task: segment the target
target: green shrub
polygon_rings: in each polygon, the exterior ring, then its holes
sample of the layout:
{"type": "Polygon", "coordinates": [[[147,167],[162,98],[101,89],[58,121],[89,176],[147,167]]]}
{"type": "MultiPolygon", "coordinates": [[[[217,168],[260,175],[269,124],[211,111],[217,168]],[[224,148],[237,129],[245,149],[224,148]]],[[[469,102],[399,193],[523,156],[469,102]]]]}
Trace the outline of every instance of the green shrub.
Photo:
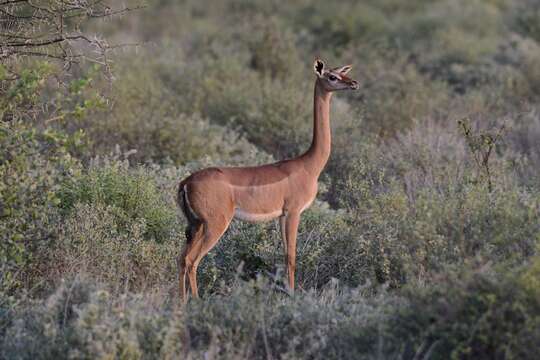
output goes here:
{"type": "Polygon", "coordinates": [[[392,136],[411,127],[413,123],[430,115],[435,116],[451,105],[451,90],[445,82],[432,79],[424,74],[405,56],[399,52],[389,51],[389,54],[382,55],[378,54],[373,55],[364,63],[359,64],[357,75],[363,85],[357,95],[353,95],[356,101],[351,102],[355,108],[359,108],[363,115],[362,132],[375,133],[387,137],[392,136]],[[359,103],[358,95],[362,96],[363,102],[359,103]]]}
{"type": "Polygon", "coordinates": [[[386,289],[365,287],[354,289],[343,288],[334,283],[319,292],[299,292],[293,297],[283,294],[274,282],[261,278],[247,282],[238,282],[225,294],[194,301],[174,312],[163,298],[126,293],[116,296],[109,291],[79,278],[61,285],[47,300],[26,303],[10,311],[0,335],[0,356],[9,358],[15,356],[22,358],[66,356],[92,358],[103,356],[129,358],[173,358],[179,354],[192,357],[212,356],[218,358],[265,358],[356,359],[397,358],[412,359],[417,356],[439,359],[450,358],[533,358],[537,355],[540,326],[538,315],[540,308],[538,298],[521,286],[515,274],[498,275],[488,268],[473,270],[468,267],[459,271],[450,270],[437,278],[438,283],[429,287],[419,284],[408,287],[401,295],[389,293],[386,289]]]}
{"type": "Polygon", "coordinates": [[[132,219],[128,222],[121,225],[117,223],[118,211],[113,205],[107,205],[98,202],[87,204],[78,202],[72,213],[65,221],[55,248],[51,250],[55,265],[49,272],[48,278],[52,280],[67,276],[72,273],[82,273],[93,279],[97,279],[112,288],[141,289],[150,285],[154,288],[174,288],[176,284],[176,261],[182,237],[176,228],[165,238],[161,238],[159,243],[154,241],[147,241],[144,236],[148,229],[148,224],[144,217],[132,219]]]}
{"type": "MultiPolygon", "coordinates": [[[[255,143],[264,150],[274,155],[285,156],[296,154],[300,145],[308,142],[312,121],[311,97],[313,89],[310,81],[295,82],[297,76],[280,79],[274,79],[250,69],[244,60],[237,55],[204,61],[196,67],[190,67],[190,75],[179,79],[181,89],[195,89],[186,95],[191,99],[185,111],[199,111],[213,123],[236,127],[251,143],[255,143]]],[[[304,70],[311,69],[307,66],[304,70]]]]}
{"type": "Polygon", "coordinates": [[[353,161],[338,162],[343,179],[336,178],[332,185],[334,201],[352,211],[352,217],[349,224],[351,241],[358,246],[360,266],[369,278],[397,285],[414,278],[422,278],[441,269],[444,264],[459,263],[468,258],[479,256],[497,262],[520,263],[535,252],[535,244],[540,235],[538,225],[535,219],[539,200],[537,190],[517,188],[504,160],[495,157],[492,169],[495,189],[491,194],[485,183],[478,183],[463,139],[443,128],[424,123],[422,127],[400,137],[384,146],[364,145],[353,161]]]}
{"type": "Polygon", "coordinates": [[[530,293],[530,295],[538,299],[540,296],[540,257],[537,249],[537,255],[530,260],[530,266],[524,272],[521,276],[519,280],[524,290],[530,293]]]}
{"type": "Polygon", "coordinates": [[[524,1],[516,3],[512,10],[513,10],[511,25],[520,33],[525,36],[530,37],[540,42],[540,7],[538,3],[534,1],[524,1]]]}
{"type": "Polygon", "coordinates": [[[69,155],[61,141],[50,140],[47,147],[40,141],[44,136],[23,122],[17,120],[13,121],[0,122],[0,209],[1,213],[0,230],[0,268],[1,292],[31,284],[31,271],[40,257],[40,252],[47,248],[54,238],[59,217],[57,206],[60,202],[57,192],[61,183],[80,170],[78,162],[69,155]]]}
{"type": "Polygon", "coordinates": [[[33,276],[43,251],[48,248],[55,237],[59,216],[57,209],[60,200],[57,194],[62,182],[78,174],[81,170],[80,161],[72,157],[71,152],[80,140],[79,134],[71,136],[62,131],[47,127],[37,127],[35,121],[44,114],[39,105],[39,100],[43,94],[43,86],[53,70],[47,63],[29,66],[22,71],[21,76],[14,80],[0,78],[1,95],[0,100],[0,292],[8,292],[35,285],[33,276]]]}
{"type": "Polygon", "coordinates": [[[58,193],[60,199],[59,206],[65,213],[69,213],[78,203],[108,206],[108,211],[113,217],[113,222],[121,229],[129,229],[133,222],[144,221],[145,226],[142,235],[147,239],[152,239],[159,242],[169,237],[176,227],[176,209],[171,203],[170,199],[166,199],[147,170],[143,167],[130,169],[127,161],[105,161],[101,165],[99,161],[84,174],[63,183],[58,193]]]}
{"type": "Polygon", "coordinates": [[[250,65],[255,71],[260,72],[263,76],[267,76],[284,79],[288,77],[293,78],[298,78],[298,73],[294,65],[301,61],[296,46],[296,39],[293,33],[287,30],[285,31],[276,17],[268,19],[262,18],[257,19],[253,33],[257,36],[248,36],[246,41],[250,49],[251,57],[250,65]]]}
{"type": "Polygon", "coordinates": [[[397,285],[416,278],[423,278],[434,272],[440,271],[445,264],[459,263],[476,256],[498,262],[518,264],[533,254],[540,235],[538,225],[535,221],[538,196],[515,191],[499,191],[491,194],[486,187],[469,186],[460,190],[441,193],[425,190],[416,194],[414,199],[410,199],[406,193],[397,189],[362,199],[355,216],[354,234],[363,244],[362,258],[377,280],[397,285]]]}
{"type": "Polygon", "coordinates": [[[411,305],[398,315],[395,321],[400,337],[415,338],[414,343],[422,349],[421,353],[435,359],[453,358],[468,359],[491,359],[495,358],[516,359],[534,358],[539,349],[540,329],[540,319],[538,315],[540,308],[539,298],[528,292],[516,280],[517,276],[513,273],[501,276],[484,269],[474,272],[460,271],[439,277],[436,285],[423,289],[413,288],[407,296],[411,305]]]}
{"type": "Polygon", "coordinates": [[[203,301],[194,301],[175,313],[163,302],[155,303],[151,298],[126,292],[118,297],[108,291],[85,280],[77,279],[62,285],[46,300],[13,309],[0,338],[0,356],[28,358],[38,356],[44,358],[63,356],[91,358],[100,357],[143,358],[173,358],[178,354],[197,358],[210,354],[215,357],[226,358],[338,358],[361,346],[344,339],[342,329],[356,329],[357,339],[364,333],[362,350],[371,355],[380,351],[372,340],[384,335],[379,332],[381,321],[386,321],[387,315],[400,301],[394,297],[384,298],[380,296],[370,298],[363,289],[354,290],[340,289],[334,285],[318,294],[311,292],[291,298],[275,291],[274,284],[261,278],[249,282],[236,284],[227,296],[215,296],[203,301]]]}
{"type": "MultiPolygon", "coordinates": [[[[209,121],[196,112],[191,102],[183,107],[178,94],[171,92],[163,81],[142,61],[126,61],[125,68],[120,69],[121,76],[113,85],[114,89],[112,110],[95,111],[78,124],[85,130],[92,142],[93,153],[102,155],[110,153],[117,147],[128,150],[135,150],[131,156],[132,161],[143,162],[163,162],[172,161],[178,165],[208,157],[223,161],[234,162],[247,158],[259,152],[257,148],[247,141],[234,130],[209,121]]],[[[144,56],[149,59],[150,54],[144,56]]],[[[156,68],[160,64],[153,64],[156,68]]]]}

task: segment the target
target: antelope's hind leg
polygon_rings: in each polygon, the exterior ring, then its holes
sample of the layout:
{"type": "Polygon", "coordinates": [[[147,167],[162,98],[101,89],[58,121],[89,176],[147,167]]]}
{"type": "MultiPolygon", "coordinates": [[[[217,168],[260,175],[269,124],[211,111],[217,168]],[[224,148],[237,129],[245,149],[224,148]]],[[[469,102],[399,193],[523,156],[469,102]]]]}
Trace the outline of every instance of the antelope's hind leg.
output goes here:
{"type": "Polygon", "coordinates": [[[179,288],[180,298],[185,302],[187,301],[186,282],[186,256],[190,250],[195,238],[200,237],[203,229],[202,222],[197,222],[195,223],[189,223],[185,231],[186,241],[183,249],[177,260],[179,288]]]}
{"type": "Polygon", "coordinates": [[[196,276],[197,269],[199,264],[202,259],[217,243],[228,227],[233,217],[233,212],[231,211],[230,215],[222,215],[215,218],[211,221],[207,220],[203,221],[202,226],[203,230],[197,233],[192,242],[191,246],[188,248],[184,257],[185,267],[190,284],[192,294],[194,297],[198,297],[198,289],[196,276]]]}
{"type": "MultiPolygon", "coordinates": [[[[234,207],[233,194],[230,188],[222,181],[213,181],[221,176],[221,172],[208,169],[208,173],[203,173],[197,181],[188,182],[185,187],[184,198],[184,202],[186,209],[185,213],[188,214],[200,224],[193,234],[191,241],[182,255],[183,272],[178,275],[181,276],[180,282],[184,284],[184,288],[183,295],[186,295],[185,284],[185,276],[189,279],[191,291],[193,297],[198,297],[198,289],[196,275],[198,266],[203,257],[214,247],[229,225],[234,215],[234,207]],[[203,177],[208,175],[208,180],[203,177]]],[[[189,222],[193,224],[194,220],[189,222]]]]}

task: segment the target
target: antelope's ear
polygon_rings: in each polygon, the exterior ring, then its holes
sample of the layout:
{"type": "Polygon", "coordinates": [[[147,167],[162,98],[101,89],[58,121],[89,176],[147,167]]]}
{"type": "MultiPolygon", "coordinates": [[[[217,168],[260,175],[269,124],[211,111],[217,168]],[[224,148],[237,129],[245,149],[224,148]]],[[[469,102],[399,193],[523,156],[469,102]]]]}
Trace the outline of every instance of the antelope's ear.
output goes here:
{"type": "Polygon", "coordinates": [[[316,74],[318,77],[322,77],[323,74],[325,69],[325,65],[323,61],[319,59],[316,59],[314,63],[314,70],[316,74]]]}
{"type": "Polygon", "coordinates": [[[346,65],[344,66],[335,68],[333,71],[337,72],[343,75],[345,75],[352,69],[352,65],[346,65]]]}

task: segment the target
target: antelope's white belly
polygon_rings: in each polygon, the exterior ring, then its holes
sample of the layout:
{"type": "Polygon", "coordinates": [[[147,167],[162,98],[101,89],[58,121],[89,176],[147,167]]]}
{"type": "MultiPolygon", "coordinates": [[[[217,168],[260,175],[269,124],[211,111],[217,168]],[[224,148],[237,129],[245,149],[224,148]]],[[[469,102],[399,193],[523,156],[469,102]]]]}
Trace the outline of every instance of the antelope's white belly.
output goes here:
{"type": "Polygon", "coordinates": [[[276,218],[282,215],[282,209],[267,213],[251,213],[238,208],[235,209],[234,217],[237,219],[250,222],[262,222],[271,220],[276,218]]]}

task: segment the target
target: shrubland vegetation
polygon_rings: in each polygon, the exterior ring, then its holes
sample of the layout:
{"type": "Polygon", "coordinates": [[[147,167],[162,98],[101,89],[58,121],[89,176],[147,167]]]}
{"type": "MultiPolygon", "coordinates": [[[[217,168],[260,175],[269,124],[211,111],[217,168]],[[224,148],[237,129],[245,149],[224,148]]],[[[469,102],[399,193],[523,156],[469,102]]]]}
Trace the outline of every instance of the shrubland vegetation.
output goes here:
{"type": "MultiPolygon", "coordinates": [[[[111,44],[140,44],[136,47],[101,46],[98,58],[86,42],[71,42],[67,59],[60,45],[39,48],[40,55],[3,51],[0,81],[0,358],[167,358],[536,359],[540,342],[540,3],[529,0],[427,0],[306,1],[293,2],[232,0],[220,1],[149,1],[145,8],[110,18],[106,6],[79,14],[84,21],[62,23],[68,31],[102,35],[111,44]],[[317,55],[334,65],[353,63],[352,77],[361,83],[359,92],[336,94],[332,103],[333,153],[321,180],[318,201],[304,214],[299,233],[297,279],[299,290],[291,297],[284,289],[282,245],[277,224],[234,224],[198,268],[202,299],[178,305],[175,262],[184,240],[184,221],[175,205],[176,183],[190,172],[211,165],[259,164],[295,155],[308,147],[312,125],[312,61],[317,55]]],[[[39,15],[23,3],[0,5],[4,17],[39,15]]],[[[55,13],[63,10],[55,0],[49,3],[55,13]]],[[[30,30],[5,26],[12,32],[30,30]]]]}

